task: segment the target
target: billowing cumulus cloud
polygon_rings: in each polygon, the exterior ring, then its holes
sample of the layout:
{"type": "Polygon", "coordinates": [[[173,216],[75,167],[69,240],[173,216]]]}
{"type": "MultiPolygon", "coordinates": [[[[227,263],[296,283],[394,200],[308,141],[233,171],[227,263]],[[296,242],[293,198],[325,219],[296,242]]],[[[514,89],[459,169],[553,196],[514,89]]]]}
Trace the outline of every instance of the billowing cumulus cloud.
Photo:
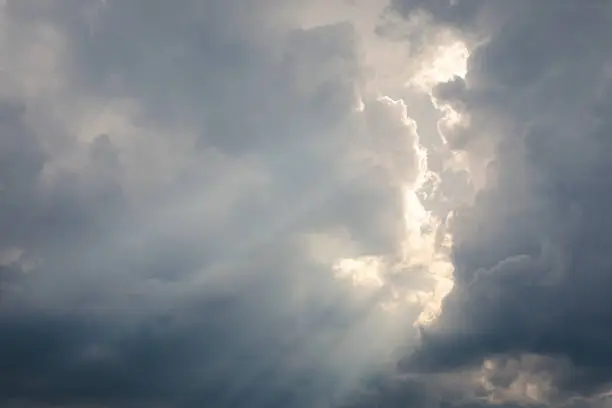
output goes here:
{"type": "MultiPolygon", "coordinates": [[[[180,1],[10,1],[1,2],[0,139],[0,405],[32,407],[257,406],[309,407],[337,405],[361,388],[360,384],[398,358],[397,348],[416,344],[415,322],[435,318],[442,298],[450,289],[452,268],[443,229],[445,205],[435,211],[425,207],[427,192],[439,184],[427,147],[438,135],[422,131],[402,95],[393,94],[423,70],[417,62],[403,71],[401,63],[411,57],[435,58],[435,44],[450,40],[447,34],[431,39],[432,47],[410,48],[404,34],[434,31],[429,20],[408,22],[381,3],[184,0],[180,1]]],[[[433,130],[437,117],[425,89],[411,90],[411,96],[423,99],[427,126],[433,130]]]]}

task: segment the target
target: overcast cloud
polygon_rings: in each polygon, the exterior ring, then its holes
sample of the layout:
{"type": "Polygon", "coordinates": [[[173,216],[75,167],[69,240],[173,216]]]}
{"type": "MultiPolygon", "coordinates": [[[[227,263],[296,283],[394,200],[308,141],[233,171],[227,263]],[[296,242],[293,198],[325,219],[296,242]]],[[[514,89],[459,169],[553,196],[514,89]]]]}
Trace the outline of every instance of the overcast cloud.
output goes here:
{"type": "Polygon", "coordinates": [[[611,228],[612,180],[612,121],[612,5],[604,0],[480,1],[353,0],[5,0],[0,3],[0,406],[5,407],[417,407],[605,407],[612,384],[611,228]]]}

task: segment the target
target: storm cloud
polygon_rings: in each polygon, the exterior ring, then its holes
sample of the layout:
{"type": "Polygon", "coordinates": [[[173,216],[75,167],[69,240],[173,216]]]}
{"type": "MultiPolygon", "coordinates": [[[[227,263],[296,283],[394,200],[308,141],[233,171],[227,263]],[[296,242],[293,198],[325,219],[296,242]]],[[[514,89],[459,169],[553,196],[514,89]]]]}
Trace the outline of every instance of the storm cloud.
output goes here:
{"type": "MultiPolygon", "coordinates": [[[[612,10],[608,2],[521,2],[493,3],[462,1],[455,7],[433,3],[425,6],[435,19],[464,33],[474,41],[466,76],[438,86],[433,93],[439,104],[445,104],[461,115],[461,122],[445,132],[451,146],[465,158],[468,167],[487,151],[486,178],[471,204],[456,208],[452,222],[454,278],[456,286],[445,300],[441,318],[427,331],[419,350],[403,359],[401,367],[408,372],[439,373],[483,368],[507,378],[493,387],[509,388],[531,375],[531,400],[547,404],[562,405],[595,398],[607,392],[611,378],[609,337],[612,318],[608,297],[610,290],[609,222],[608,207],[612,198],[610,180],[610,78],[612,10]]],[[[409,6],[403,12],[415,12],[409,6]]]]}
{"type": "Polygon", "coordinates": [[[8,407],[368,407],[605,406],[612,376],[609,339],[612,328],[608,203],[612,201],[610,142],[612,95],[612,7],[606,1],[444,1],[110,0],[6,0],[0,4],[0,405],[8,407]]]}

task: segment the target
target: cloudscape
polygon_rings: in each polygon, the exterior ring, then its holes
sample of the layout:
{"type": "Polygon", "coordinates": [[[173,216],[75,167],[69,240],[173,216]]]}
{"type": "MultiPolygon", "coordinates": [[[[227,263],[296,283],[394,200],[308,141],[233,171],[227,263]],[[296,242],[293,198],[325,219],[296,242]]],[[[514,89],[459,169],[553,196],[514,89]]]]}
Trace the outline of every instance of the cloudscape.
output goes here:
{"type": "Polygon", "coordinates": [[[612,3],[602,0],[1,0],[0,5],[0,407],[13,408],[264,408],[519,408],[608,408],[612,402],[612,162],[612,3]]]}

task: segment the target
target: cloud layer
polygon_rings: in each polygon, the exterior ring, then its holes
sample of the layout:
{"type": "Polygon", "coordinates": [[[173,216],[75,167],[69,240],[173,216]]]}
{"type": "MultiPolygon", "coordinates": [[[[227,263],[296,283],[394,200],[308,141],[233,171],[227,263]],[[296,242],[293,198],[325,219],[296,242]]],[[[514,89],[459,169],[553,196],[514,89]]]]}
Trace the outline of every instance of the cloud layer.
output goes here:
{"type": "Polygon", "coordinates": [[[0,397],[3,406],[325,406],[351,393],[361,380],[387,363],[389,353],[415,336],[412,324],[426,306],[439,301],[435,279],[424,271],[436,251],[432,240],[415,229],[410,236],[423,242],[419,248],[404,247],[406,203],[423,212],[414,192],[423,182],[427,164],[415,123],[407,116],[405,103],[376,92],[370,42],[381,41],[372,30],[383,7],[331,4],[331,13],[318,3],[206,1],[99,1],[5,1],[1,7],[3,64],[0,80],[1,179],[0,222],[1,307],[0,312],[0,397]],[[407,262],[407,253],[421,258],[407,262]]]}
{"type": "Polygon", "coordinates": [[[5,0],[0,7],[0,403],[8,407],[172,407],[489,406],[605,406],[610,382],[609,242],[609,154],[612,9],[606,1],[382,1],[92,0],[5,0]]]}

